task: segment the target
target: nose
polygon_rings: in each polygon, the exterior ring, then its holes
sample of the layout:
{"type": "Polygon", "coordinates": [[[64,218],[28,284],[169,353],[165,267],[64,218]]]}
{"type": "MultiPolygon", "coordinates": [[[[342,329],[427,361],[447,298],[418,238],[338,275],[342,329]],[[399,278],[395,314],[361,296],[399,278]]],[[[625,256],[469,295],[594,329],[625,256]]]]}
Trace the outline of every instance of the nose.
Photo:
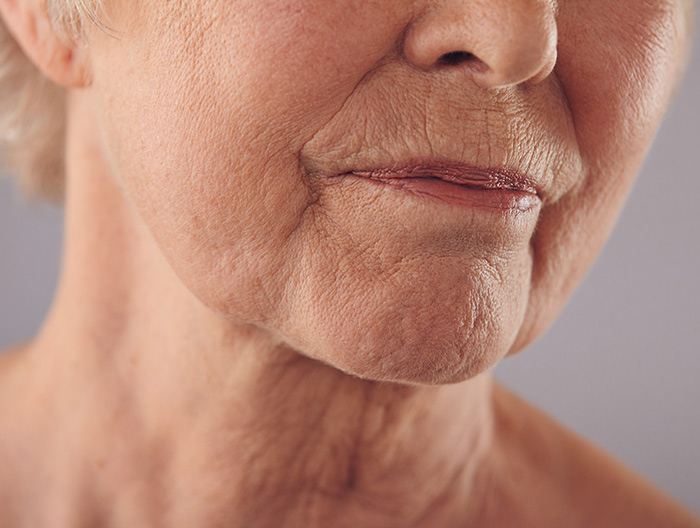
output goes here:
{"type": "Polygon", "coordinates": [[[409,27],[404,43],[404,56],[418,68],[428,71],[449,68],[460,68],[467,71],[476,84],[484,88],[495,88],[540,81],[550,74],[556,61],[557,31],[554,0],[445,0],[420,17],[409,27]]]}

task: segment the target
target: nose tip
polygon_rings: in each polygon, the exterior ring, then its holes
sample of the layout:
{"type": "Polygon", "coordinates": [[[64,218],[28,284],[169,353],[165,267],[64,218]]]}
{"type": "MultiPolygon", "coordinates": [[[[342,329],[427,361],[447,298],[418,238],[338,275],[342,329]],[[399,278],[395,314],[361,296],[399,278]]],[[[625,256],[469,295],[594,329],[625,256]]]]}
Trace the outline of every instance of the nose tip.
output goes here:
{"type": "Polygon", "coordinates": [[[550,74],[556,61],[557,28],[551,0],[455,0],[421,17],[409,28],[404,45],[404,57],[417,67],[426,71],[450,68],[460,68],[466,70],[477,84],[484,88],[495,88],[540,81],[550,74]]]}

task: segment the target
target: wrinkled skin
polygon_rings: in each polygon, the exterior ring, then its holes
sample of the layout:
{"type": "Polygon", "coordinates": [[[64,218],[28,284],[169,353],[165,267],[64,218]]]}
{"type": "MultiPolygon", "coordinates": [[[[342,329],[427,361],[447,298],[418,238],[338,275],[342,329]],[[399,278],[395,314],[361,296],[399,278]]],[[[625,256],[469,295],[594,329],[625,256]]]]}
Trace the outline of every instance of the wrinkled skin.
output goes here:
{"type": "Polygon", "coordinates": [[[86,25],[84,39],[68,43],[51,32],[37,0],[0,0],[1,12],[19,42],[45,74],[68,88],[66,246],[61,283],[52,311],[36,339],[0,360],[0,501],[1,526],[423,527],[698,527],[698,523],[642,480],[492,382],[488,370],[500,359],[534,341],[557,314],[605,240],[669,100],[686,52],[686,2],[679,0],[158,0],[114,5],[106,15],[108,31],[86,25]],[[490,184],[447,199],[444,186],[367,177],[410,165],[428,175],[456,165],[471,176],[491,174],[490,184]]]}
{"type": "Polygon", "coordinates": [[[472,2],[271,0],[234,2],[207,0],[196,3],[149,2],[140,7],[139,22],[113,15],[121,40],[94,37],[94,104],[112,174],[134,204],[183,282],[210,307],[236,321],[254,322],[277,333],[303,353],[365,378],[434,383],[460,381],[487,369],[506,354],[522,349],[549,325],[596,254],[609,231],[666,106],[684,51],[684,4],[677,0],[559,1],[555,7],[545,0],[472,2]],[[349,178],[332,178],[338,173],[417,159],[456,160],[477,167],[504,167],[525,172],[540,183],[542,202],[534,211],[511,215],[486,215],[349,178]],[[455,64],[440,64],[442,55],[466,50],[478,58],[455,64]]]}

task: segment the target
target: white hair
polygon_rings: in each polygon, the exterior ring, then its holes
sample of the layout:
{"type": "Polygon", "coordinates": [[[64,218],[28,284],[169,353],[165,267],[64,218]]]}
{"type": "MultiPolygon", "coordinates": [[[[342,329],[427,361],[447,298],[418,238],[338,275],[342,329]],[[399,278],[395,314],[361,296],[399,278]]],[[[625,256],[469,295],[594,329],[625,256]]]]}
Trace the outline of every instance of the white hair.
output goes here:
{"type": "MultiPolygon", "coordinates": [[[[65,90],[48,80],[25,55],[0,18],[0,157],[5,167],[19,176],[21,186],[31,195],[58,201],[62,198],[65,178],[64,168],[65,90]]],[[[98,21],[98,8],[103,0],[47,0],[46,12],[54,28],[68,38],[78,38],[82,23],[87,20],[98,21]]]]}

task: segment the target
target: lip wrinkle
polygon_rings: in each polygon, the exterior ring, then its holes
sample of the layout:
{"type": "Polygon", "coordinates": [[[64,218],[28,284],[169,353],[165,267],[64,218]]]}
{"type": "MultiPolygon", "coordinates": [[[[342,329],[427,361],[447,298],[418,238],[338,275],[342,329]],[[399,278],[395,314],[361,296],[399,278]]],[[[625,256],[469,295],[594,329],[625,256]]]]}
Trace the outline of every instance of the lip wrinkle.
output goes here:
{"type": "Polygon", "coordinates": [[[342,175],[352,175],[380,181],[407,179],[439,179],[451,183],[482,190],[509,190],[529,193],[539,197],[540,193],[536,182],[520,172],[508,169],[487,169],[452,163],[432,163],[419,163],[413,164],[397,165],[374,169],[348,171],[342,175]]]}

